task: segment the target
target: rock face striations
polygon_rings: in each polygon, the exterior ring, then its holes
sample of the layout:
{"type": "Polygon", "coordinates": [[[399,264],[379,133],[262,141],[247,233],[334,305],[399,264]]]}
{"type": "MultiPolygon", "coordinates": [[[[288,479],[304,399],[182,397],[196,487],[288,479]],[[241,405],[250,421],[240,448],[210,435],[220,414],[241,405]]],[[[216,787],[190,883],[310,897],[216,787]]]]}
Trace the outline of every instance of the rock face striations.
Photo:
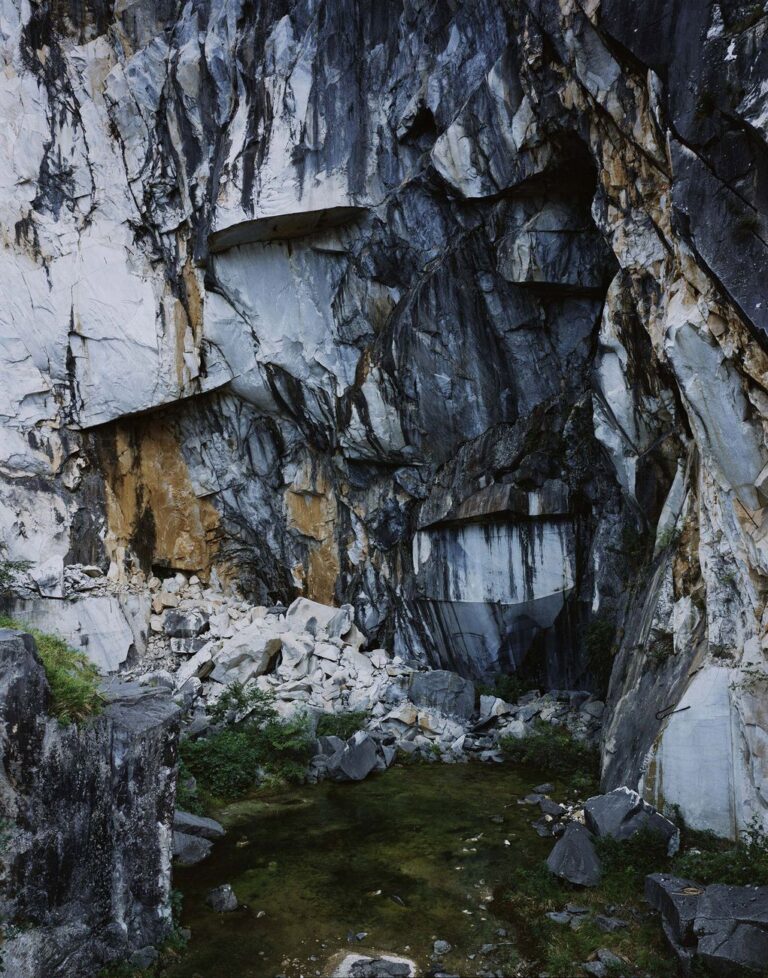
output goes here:
{"type": "Polygon", "coordinates": [[[676,803],[691,824],[732,836],[755,815],[766,823],[768,748],[766,729],[768,302],[763,296],[768,242],[768,18],[759,4],[669,0],[464,0],[451,4],[333,0],[37,3],[0,0],[0,155],[4,308],[0,318],[0,537],[10,558],[32,562],[14,598],[33,621],[78,600],[81,644],[104,649],[106,627],[121,638],[108,670],[141,653],[149,632],[148,577],[181,573],[238,584],[251,602],[287,604],[298,596],[353,605],[357,624],[375,645],[474,680],[514,671],[546,688],[596,688],[611,675],[603,749],[605,787],[634,786],[659,808],[676,803]],[[94,595],[88,567],[110,583],[94,595]]]}
{"type": "Polygon", "coordinates": [[[124,683],[107,689],[104,713],[81,728],[63,726],[46,714],[51,694],[31,636],[0,629],[0,807],[3,845],[0,857],[0,919],[4,938],[0,950],[5,975],[27,978],[64,978],[93,974],[110,961],[162,941],[171,927],[170,872],[176,756],[180,711],[166,694],[124,683]]]}

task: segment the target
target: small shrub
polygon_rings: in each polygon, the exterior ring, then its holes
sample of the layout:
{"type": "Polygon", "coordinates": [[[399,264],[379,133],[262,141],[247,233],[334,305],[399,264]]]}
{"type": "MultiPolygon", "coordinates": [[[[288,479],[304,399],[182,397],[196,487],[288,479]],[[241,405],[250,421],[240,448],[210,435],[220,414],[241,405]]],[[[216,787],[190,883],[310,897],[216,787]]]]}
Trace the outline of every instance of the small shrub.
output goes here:
{"type": "Polygon", "coordinates": [[[734,885],[749,885],[768,886],[768,837],[755,821],[736,844],[722,840],[710,833],[692,833],[688,829],[684,836],[687,842],[693,842],[696,847],[688,849],[675,859],[674,870],[677,875],[690,878],[702,884],[719,883],[734,885]]]}
{"type": "Polygon", "coordinates": [[[202,789],[218,798],[227,799],[240,797],[253,787],[256,782],[261,761],[261,753],[248,731],[225,729],[195,741],[185,741],[181,748],[181,756],[188,770],[192,773],[202,789]]]}
{"type": "Polygon", "coordinates": [[[12,619],[0,616],[0,627],[26,631],[34,637],[42,663],[45,669],[52,696],[51,712],[62,724],[77,723],[99,713],[104,701],[99,689],[100,677],[98,670],[83,652],[72,649],[61,639],[56,636],[44,633],[12,619]]]}
{"type": "MultiPolygon", "coordinates": [[[[207,712],[221,728],[202,739],[182,742],[180,777],[183,770],[188,781],[191,774],[204,794],[220,800],[231,800],[243,796],[257,784],[261,772],[281,781],[301,781],[312,753],[313,740],[308,717],[302,715],[283,721],[274,709],[272,695],[253,686],[247,687],[234,683],[207,712]]],[[[197,792],[182,791],[178,803],[183,799],[189,810],[199,812],[203,806],[197,792]]]]}
{"type": "Polygon", "coordinates": [[[336,736],[344,740],[349,739],[354,733],[363,728],[368,718],[368,713],[364,711],[349,711],[337,714],[327,713],[321,715],[318,721],[316,730],[317,736],[336,736]]]}
{"type": "Polygon", "coordinates": [[[4,556],[6,549],[5,544],[0,544],[0,594],[7,592],[14,583],[17,575],[27,570],[31,566],[29,561],[19,561],[9,560],[4,556]]]}
{"type": "Polygon", "coordinates": [[[595,844],[603,869],[602,892],[605,897],[614,902],[630,902],[643,892],[645,877],[652,873],[665,870],[669,863],[666,840],[658,833],[646,829],[638,832],[629,839],[620,841],[609,837],[596,838],[595,844]]]}
{"type": "Polygon", "coordinates": [[[653,668],[661,668],[674,654],[674,637],[670,634],[659,634],[648,646],[646,652],[648,660],[653,668]]]}
{"type": "Polygon", "coordinates": [[[590,787],[596,784],[599,774],[599,754],[596,750],[576,740],[564,729],[540,723],[534,727],[533,733],[524,738],[505,737],[500,740],[501,747],[507,757],[514,762],[531,767],[536,770],[538,776],[561,778],[579,778],[590,787]]]}
{"type": "Polygon", "coordinates": [[[208,707],[207,712],[214,724],[231,724],[239,722],[247,718],[252,723],[261,724],[276,717],[272,695],[254,685],[247,686],[239,682],[235,682],[230,685],[213,705],[208,707]]]}
{"type": "Polygon", "coordinates": [[[521,696],[533,689],[537,688],[537,684],[532,680],[526,680],[515,674],[502,674],[495,677],[492,683],[476,683],[476,690],[481,695],[488,695],[497,697],[509,703],[516,703],[521,696]]]}

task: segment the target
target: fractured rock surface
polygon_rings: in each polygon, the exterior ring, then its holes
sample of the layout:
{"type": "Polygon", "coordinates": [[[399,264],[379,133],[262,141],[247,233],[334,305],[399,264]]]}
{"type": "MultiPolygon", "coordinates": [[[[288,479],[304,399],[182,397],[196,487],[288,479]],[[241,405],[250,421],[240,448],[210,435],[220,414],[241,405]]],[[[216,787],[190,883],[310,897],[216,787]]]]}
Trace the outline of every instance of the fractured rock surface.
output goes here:
{"type": "Polygon", "coordinates": [[[657,1],[652,10],[627,0],[359,4],[348,0],[291,0],[67,5],[0,0],[2,279],[6,301],[0,324],[0,539],[10,559],[29,561],[13,599],[32,624],[53,620],[107,672],[127,667],[146,651],[164,608],[176,608],[177,593],[157,591],[137,621],[118,601],[122,593],[148,600],[149,579],[181,572],[217,589],[237,584],[250,604],[288,606],[295,597],[353,606],[355,626],[375,647],[476,681],[513,671],[547,689],[596,689],[613,663],[603,743],[604,789],[628,784],[659,807],[678,805],[691,826],[735,837],[755,816],[766,825],[765,601],[767,568],[766,304],[766,14],[758,5],[657,1]],[[707,743],[708,793],[699,791],[700,743],[707,743]]]}

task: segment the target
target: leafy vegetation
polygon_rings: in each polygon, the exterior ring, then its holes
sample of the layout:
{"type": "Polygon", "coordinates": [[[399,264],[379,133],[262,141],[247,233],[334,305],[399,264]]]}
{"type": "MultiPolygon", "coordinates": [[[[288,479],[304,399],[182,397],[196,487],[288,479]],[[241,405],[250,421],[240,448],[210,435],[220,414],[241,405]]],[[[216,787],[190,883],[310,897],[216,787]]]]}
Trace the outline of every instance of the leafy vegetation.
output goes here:
{"type": "Polygon", "coordinates": [[[6,546],[0,543],[0,594],[5,593],[14,582],[16,575],[23,572],[28,569],[30,565],[28,561],[18,561],[8,560],[4,555],[6,552],[6,546]]]}
{"type": "Polygon", "coordinates": [[[522,695],[536,688],[536,684],[531,680],[522,679],[516,674],[502,674],[495,677],[493,683],[476,683],[476,690],[481,695],[495,696],[509,703],[516,703],[522,695]]]}
{"type": "Polygon", "coordinates": [[[608,837],[597,838],[595,844],[603,869],[602,894],[609,900],[620,903],[631,901],[643,894],[645,877],[667,866],[668,861],[666,840],[658,833],[647,830],[641,830],[628,840],[621,841],[608,837]]]}
{"type": "Polygon", "coordinates": [[[567,730],[539,722],[535,725],[533,733],[524,738],[504,737],[499,743],[507,758],[514,762],[535,769],[537,776],[566,779],[572,789],[583,791],[596,790],[599,774],[599,755],[597,750],[574,739],[567,730]]]}
{"type": "Polygon", "coordinates": [[[30,633],[35,639],[52,694],[52,712],[62,724],[77,723],[99,713],[103,705],[103,698],[99,689],[100,676],[98,670],[88,659],[84,653],[71,648],[60,638],[29,627],[23,623],[0,615],[0,627],[20,630],[30,633]]]}
{"type": "MultiPolygon", "coordinates": [[[[181,759],[186,780],[193,776],[200,790],[210,798],[227,801],[241,797],[258,784],[263,777],[292,782],[301,781],[312,752],[312,735],[308,717],[300,715],[288,720],[281,719],[274,708],[271,696],[254,686],[246,687],[235,682],[209,710],[209,716],[220,727],[204,739],[184,742],[181,747],[181,759]]],[[[201,811],[202,803],[197,793],[185,789],[180,798],[189,810],[201,811]]]]}
{"type": "Polygon", "coordinates": [[[354,733],[363,728],[369,715],[366,711],[348,711],[336,714],[326,713],[320,716],[317,725],[317,736],[336,736],[344,740],[349,739],[354,733]]]}
{"type": "Polygon", "coordinates": [[[768,837],[755,821],[736,844],[719,838],[711,833],[684,831],[683,836],[688,848],[674,860],[674,871],[676,875],[690,878],[702,884],[719,883],[734,885],[751,885],[768,886],[768,837]]]}

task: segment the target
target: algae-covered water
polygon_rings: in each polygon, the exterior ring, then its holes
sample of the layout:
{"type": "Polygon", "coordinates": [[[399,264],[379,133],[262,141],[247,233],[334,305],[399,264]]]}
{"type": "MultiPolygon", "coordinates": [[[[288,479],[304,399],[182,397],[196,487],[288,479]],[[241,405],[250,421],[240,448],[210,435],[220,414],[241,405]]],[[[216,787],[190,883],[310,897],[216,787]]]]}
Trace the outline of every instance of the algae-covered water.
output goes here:
{"type": "Polygon", "coordinates": [[[182,922],[194,934],[183,960],[170,971],[172,978],[262,978],[327,975],[329,958],[338,951],[402,953],[416,960],[423,971],[430,963],[434,940],[447,940],[454,948],[443,960],[446,972],[472,975],[482,967],[482,945],[508,942],[507,923],[493,915],[493,894],[516,868],[541,862],[551,847],[551,841],[540,839],[529,825],[539,812],[518,802],[535,783],[512,765],[474,764],[397,767],[360,783],[311,785],[277,790],[231,806],[220,813],[229,835],[215,845],[211,858],[195,867],[176,870],[175,885],[184,895],[182,922]],[[217,914],[205,907],[205,893],[223,883],[231,883],[243,908],[231,914],[217,914]]]}

